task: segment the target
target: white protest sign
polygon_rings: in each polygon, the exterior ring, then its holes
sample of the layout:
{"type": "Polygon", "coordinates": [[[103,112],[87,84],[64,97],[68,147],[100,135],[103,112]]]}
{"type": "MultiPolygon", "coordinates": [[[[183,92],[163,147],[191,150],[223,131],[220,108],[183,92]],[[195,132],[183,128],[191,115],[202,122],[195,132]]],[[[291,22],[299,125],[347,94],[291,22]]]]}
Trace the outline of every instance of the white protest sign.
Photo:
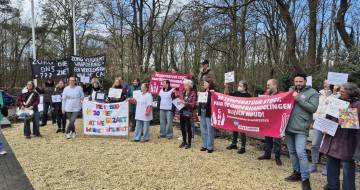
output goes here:
{"type": "Polygon", "coordinates": [[[317,119],[316,117],[313,127],[318,130],[326,133],[332,136],[334,136],[338,127],[339,124],[336,122],[326,119],[327,118],[318,117],[317,119]]]}
{"type": "Polygon", "coordinates": [[[326,114],[330,115],[336,118],[339,118],[340,113],[340,109],[343,109],[348,108],[349,104],[350,103],[336,98],[329,98],[328,100],[328,104],[326,110],[326,114]]]}
{"type": "Polygon", "coordinates": [[[198,103],[207,103],[208,99],[208,92],[198,92],[198,103]]]}
{"type": "Polygon", "coordinates": [[[121,98],[122,93],[122,89],[110,88],[109,90],[108,97],[111,98],[117,98],[117,99],[121,98]]]}
{"type": "Polygon", "coordinates": [[[174,102],[172,102],[177,109],[178,111],[179,109],[179,111],[185,107],[185,102],[182,100],[178,98],[177,98],[172,101],[174,102]]]}
{"type": "Polygon", "coordinates": [[[336,85],[341,85],[348,82],[348,74],[346,73],[340,73],[332,72],[328,72],[328,74],[327,79],[329,84],[336,85]]]}
{"type": "Polygon", "coordinates": [[[134,99],[138,99],[141,95],[141,91],[139,90],[135,90],[137,91],[133,91],[133,97],[134,99]]]}
{"type": "Polygon", "coordinates": [[[128,101],[117,103],[108,104],[88,101],[83,101],[83,115],[84,135],[111,136],[127,136],[129,131],[129,123],[128,118],[129,108],[128,101]]]}
{"type": "Polygon", "coordinates": [[[307,76],[306,79],[307,83],[305,84],[308,86],[312,86],[312,76],[307,76]]]}
{"type": "Polygon", "coordinates": [[[52,100],[53,103],[57,103],[62,102],[62,98],[61,95],[53,95],[51,96],[52,100]]]}
{"type": "Polygon", "coordinates": [[[81,76],[80,78],[80,82],[86,84],[90,83],[90,77],[88,76],[81,76]]]}
{"type": "Polygon", "coordinates": [[[96,100],[104,100],[105,98],[105,94],[100,92],[99,92],[97,93],[96,94],[96,100]]]}
{"type": "Polygon", "coordinates": [[[230,83],[235,81],[235,72],[233,71],[231,72],[225,73],[225,81],[226,85],[228,83],[230,83]]]}
{"type": "Polygon", "coordinates": [[[40,95],[40,101],[38,107],[38,111],[40,112],[44,111],[44,100],[43,102],[44,99],[42,95],[40,95]]]}

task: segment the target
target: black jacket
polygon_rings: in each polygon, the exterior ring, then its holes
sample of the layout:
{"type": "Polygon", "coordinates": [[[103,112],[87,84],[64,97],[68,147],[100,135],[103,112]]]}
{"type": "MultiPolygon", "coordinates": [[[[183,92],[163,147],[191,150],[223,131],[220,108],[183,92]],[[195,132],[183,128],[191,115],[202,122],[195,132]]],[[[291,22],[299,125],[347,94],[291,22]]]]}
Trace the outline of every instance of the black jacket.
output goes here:
{"type": "Polygon", "coordinates": [[[198,115],[201,116],[202,112],[202,110],[205,110],[206,112],[206,117],[209,117],[210,118],[212,113],[211,110],[211,93],[209,90],[208,94],[207,103],[199,103],[198,111],[198,115]]]}

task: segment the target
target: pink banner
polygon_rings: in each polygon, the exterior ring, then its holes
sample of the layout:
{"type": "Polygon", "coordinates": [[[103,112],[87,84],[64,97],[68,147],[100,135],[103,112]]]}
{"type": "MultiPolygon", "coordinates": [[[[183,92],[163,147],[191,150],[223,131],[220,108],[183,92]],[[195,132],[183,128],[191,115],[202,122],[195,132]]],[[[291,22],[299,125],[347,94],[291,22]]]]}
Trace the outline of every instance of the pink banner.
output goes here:
{"type": "Polygon", "coordinates": [[[291,92],[281,93],[276,95],[251,98],[234,97],[215,92],[214,92],[211,99],[212,111],[212,123],[215,128],[219,128],[234,131],[244,132],[245,133],[258,136],[266,136],[278,138],[282,136],[282,134],[286,127],[294,104],[294,98],[291,92]]]}
{"type": "Polygon", "coordinates": [[[183,90],[183,80],[187,77],[192,77],[192,75],[190,74],[177,74],[161,72],[154,72],[151,77],[150,86],[150,92],[153,94],[159,94],[160,91],[162,87],[162,82],[165,80],[169,80],[172,88],[178,88],[181,90],[183,90]]]}

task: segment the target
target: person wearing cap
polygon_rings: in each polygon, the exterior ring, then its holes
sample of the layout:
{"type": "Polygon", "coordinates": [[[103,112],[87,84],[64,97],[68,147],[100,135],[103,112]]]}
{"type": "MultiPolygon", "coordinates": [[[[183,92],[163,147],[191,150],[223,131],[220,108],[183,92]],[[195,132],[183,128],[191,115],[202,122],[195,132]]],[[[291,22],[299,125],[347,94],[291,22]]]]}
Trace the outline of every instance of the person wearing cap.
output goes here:
{"type": "Polygon", "coordinates": [[[199,76],[199,80],[197,81],[202,81],[207,80],[205,81],[210,81],[215,84],[216,84],[216,77],[214,73],[210,68],[209,66],[209,62],[208,60],[204,60],[201,64],[202,65],[200,71],[199,76]]]}

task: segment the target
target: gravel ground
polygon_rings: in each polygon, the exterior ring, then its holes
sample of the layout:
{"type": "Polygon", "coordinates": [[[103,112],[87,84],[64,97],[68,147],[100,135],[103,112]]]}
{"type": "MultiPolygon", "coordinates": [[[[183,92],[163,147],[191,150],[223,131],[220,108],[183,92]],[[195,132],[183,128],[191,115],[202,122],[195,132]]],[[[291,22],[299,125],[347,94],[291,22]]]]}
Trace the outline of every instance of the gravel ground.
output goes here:
{"type": "MultiPolygon", "coordinates": [[[[27,140],[22,136],[22,125],[16,125],[12,128],[3,129],[3,132],[34,187],[39,190],[74,189],[178,189],[242,189],[246,190],[253,189],[259,190],[272,189],[301,189],[301,183],[289,183],[282,180],[292,172],[289,161],[285,156],[281,157],[285,165],[281,167],[276,166],[274,160],[260,162],[255,159],[263,153],[252,146],[248,146],[246,154],[240,155],[233,151],[229,151],[225,149],[229,141],[221,139],[215,139],[215,152],[211,154],[198,151],[201,147],[199,135],[195,137],[195,142],[192,149],[188,150],[178,148],[180,131],[176,129],[174,130],[176,138],[170,140],[157,138],[158,132],[158,126],[151,126],[151,141],[146,143],[136,143],[124,138],[108,138],[90,137],[82,135],[81,120],[77,120],[78,137],[74,140],[66,140],[63,134],[56,134],[53,126],[42,127],[41,132],[44,137],[27,140]]],[[[325,184],[326,178],[317,173],[311,176],[312,188],[318,190],[325,184]]],[[[359,173],[357,173],[357,182],[360,181],[359,173]]]]}

